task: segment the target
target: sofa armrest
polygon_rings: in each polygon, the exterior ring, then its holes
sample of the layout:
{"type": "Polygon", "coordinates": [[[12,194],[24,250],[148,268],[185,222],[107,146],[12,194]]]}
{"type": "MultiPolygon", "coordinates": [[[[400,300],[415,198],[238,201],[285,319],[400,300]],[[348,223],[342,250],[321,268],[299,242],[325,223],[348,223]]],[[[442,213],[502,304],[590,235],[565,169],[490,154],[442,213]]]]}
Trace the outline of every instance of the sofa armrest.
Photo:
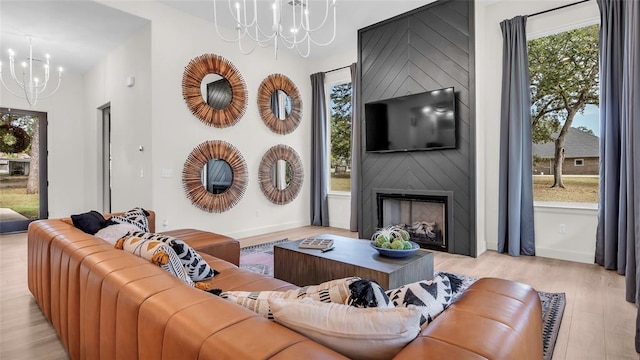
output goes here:
{"type": "Polygon", "coordinates": [[[543,356],[542,329],[542,312],[540,300],[536,291],[528,285],[508,280],[492,278],[484,278],[477,281],[464,292],[459,299],[447,309],[422,331],[417,338],[408,345],[397,355],[396,359],[440,359],[444,358],[467,359],[530,359],[540,360],[543,356]]]}

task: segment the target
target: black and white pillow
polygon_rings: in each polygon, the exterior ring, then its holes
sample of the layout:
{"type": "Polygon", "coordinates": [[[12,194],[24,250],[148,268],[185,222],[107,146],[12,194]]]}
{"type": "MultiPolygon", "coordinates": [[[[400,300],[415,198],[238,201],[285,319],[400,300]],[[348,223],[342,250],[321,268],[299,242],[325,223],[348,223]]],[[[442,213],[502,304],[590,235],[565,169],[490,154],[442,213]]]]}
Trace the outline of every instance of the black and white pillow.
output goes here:
{"type": "Polygon", "coordinates": [[[130,231],[126,236],[133,236],[145,239],[160,241],[168,245],[173,249],[180,259],[189,277],[195,282],[203,281],[211,278],[215,275],[219,273],[208,264],[193,248],[183,241],[174,237],[162,234],[137,231],[130,231]]]}
{"type": "Polygon", "coordinates": [[[349,305],[360,308],[379,307],[384,308],[396,306],[391,302],[384,289],[374,280],[358,280],[353,282],[349,285],[350,295],[346,302],[349,305]]]}
{"type": "Polygon", "coordinates": [[[177,277],[186,284],[192,287],[195,285],[191,278],[189,277],[181,263],[181,262],[174,250],[169,245],[159,241],[151,239],[145,239],[135,236],[130,236],[119,239],[115,246],[116,248],[121,249],[150,261],[159,266],[166,271],[177,277]]]}
{"type": "Polygon", "coordinates": [[[311,299],[319,302],[344,304],[350,293],[349,285],[360,278],[357,277],[348,277],[329,281],[316,285],[305,286],[299,289],[284,291],[256,291],[252,292],[244,291],[227,291],[222,293],[220,297],[238,304],[267,318],[273,321],[273,315],[269,306],[269,300],[274,298],[289,299],[311,299]]]}
{"type": "Polygon", "coordinates": [[[421,327],[424,327],[439,315],[445,309],[450,305],[452,298],[452,294],[451,285],[448,277],[443,275],[436,275],[433,280],[421,281],[405,285],[399,288],[385,292],[396,307],[405,307],[409,305],[416,305],[422,314],[420,321],[421,327]]]}
{"type": "Polygon", "coordinates": [[[108,221],[107,220],[107,225],[120,224],[131,224],[135,226],[142,231],[147,232],[149,231],[149,224],[147,216],[151,215],[145,210],[141,208],[137,207],[122,214],[122,215],[110,217],[108,221]]]}

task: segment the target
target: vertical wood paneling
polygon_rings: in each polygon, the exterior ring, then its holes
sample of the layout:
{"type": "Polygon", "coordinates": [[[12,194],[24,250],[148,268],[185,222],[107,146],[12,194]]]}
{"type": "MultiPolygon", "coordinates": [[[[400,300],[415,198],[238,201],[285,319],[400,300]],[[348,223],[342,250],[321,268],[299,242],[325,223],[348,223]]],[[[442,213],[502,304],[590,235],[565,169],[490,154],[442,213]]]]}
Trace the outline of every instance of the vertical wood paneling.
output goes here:
{"type": "Polygon", "coordinates": [[[369,238],[377,226],[375,213],[376,199],[372,189],[381,188],[416,190],[448,190],[454,192],[454,203],[449,205],[454,211],[454,225],[455,248],[451,252],[475,256],[476,246],[475,223],[475,139],[475,119],[473,77],[473,3],[466,0],[441,0],[411,12],[361,30],[358,35],[361,84],[360,97],[362,106],[361,113],[364,114],[364,104],[373,101],[454,86],[456,91],[457,148],[453,149],[402,153],[365,153],[366,119],[362,119],[362,167],[361,226],[359,237],[369,238]]]}

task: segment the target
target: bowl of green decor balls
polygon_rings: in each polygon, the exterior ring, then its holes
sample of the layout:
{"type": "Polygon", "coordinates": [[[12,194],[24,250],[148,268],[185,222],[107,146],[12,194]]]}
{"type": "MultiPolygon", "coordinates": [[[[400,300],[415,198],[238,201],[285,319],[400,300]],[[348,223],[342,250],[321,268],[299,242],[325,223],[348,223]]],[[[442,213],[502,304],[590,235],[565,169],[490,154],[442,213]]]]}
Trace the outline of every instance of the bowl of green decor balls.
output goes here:
{"type": "Polygon", "coordinates": [[[418,244],[412,241],[409,241],[410,237],[409,233],[405,230],[397,226],[390,226],[376,230],[371,239],[370,246],[377,250],[380,255],[388,257],[401,258],[409,256],[415,252],[420,248],[418,244]]]}

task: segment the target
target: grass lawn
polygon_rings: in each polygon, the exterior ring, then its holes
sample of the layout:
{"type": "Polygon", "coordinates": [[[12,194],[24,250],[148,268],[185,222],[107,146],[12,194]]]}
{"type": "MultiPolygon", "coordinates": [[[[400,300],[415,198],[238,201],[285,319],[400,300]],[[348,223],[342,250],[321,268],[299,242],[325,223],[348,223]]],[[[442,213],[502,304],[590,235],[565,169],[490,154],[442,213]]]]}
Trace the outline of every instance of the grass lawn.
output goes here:
{"type": "Polygon", "coordinates": [[[9,208],[21,214],[30,219],[37,219],[39,216],[39,194],[26,194],[26,188],[2,188],[0,191],[0,208],[9,208]]]}
{"type": "Polygon", "coordinates": [[[585,203],[598,203],[598,198],[599,180],[598,176],[563,176],[563,181],[566,188],[549,188],[553,183],[553,175],[537,175],[533,177],[533,183],[534,201],[570,202],[585,203]]]}
{"type": "Polygon", "coordinates": [[[329,190],[332,191],[344,191],[349,192],[350,190],[350,175],[348,172],[347,174],[343,174],[339,175],[331,174],[330,181],[330,186],[329,190]]]}

